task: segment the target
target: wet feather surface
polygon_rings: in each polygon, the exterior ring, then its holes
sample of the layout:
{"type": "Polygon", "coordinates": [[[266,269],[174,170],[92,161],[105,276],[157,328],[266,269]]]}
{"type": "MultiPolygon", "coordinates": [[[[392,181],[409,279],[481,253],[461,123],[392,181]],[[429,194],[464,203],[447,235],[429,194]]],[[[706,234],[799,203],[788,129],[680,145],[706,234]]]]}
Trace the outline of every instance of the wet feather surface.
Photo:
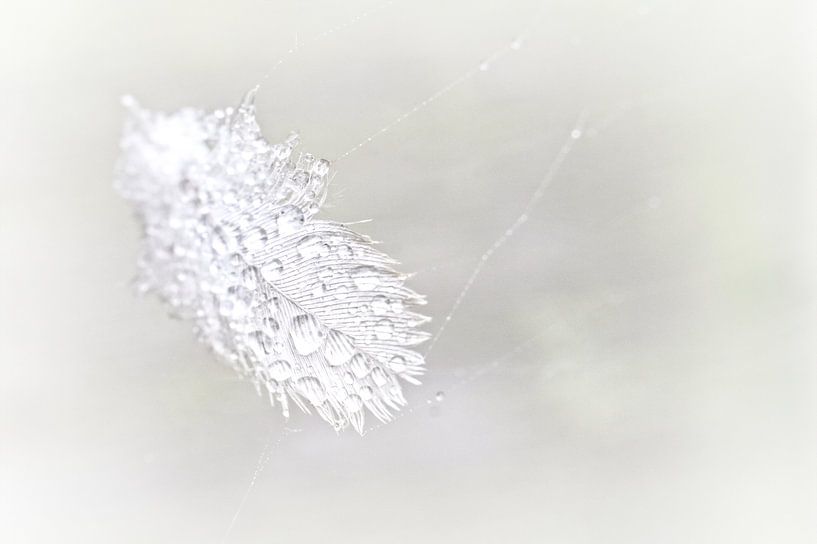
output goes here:
{"type": "Polygon", "coordinates": [[[300,139],[295,133],[278,145],[266,141],[256,120],[253,89],[238,107],[208,112],[187,108],[171,114],[148,112],[129,97],[123,99],[129,113],[122,141],[116,188],[134,207],[145,233],[139,259],[137,285],[141,292],[153,292],[170,306],[174,315],[192,321],[197,338],[250,381],[288,416],[290,400],[306,412],[315,412],[338,430],[350,425],[362,434],[366,411],[387,422],[405,402],[401,381],[416,384],[424,369],[424,357],[413,348],[429,336],[420,327],[429,319],[413,310],[425,300],[405,285],[406,276],[393,269],[397,262],[375,248],[371,240],[342,224],[313,218],[323,203],[332,174],[329,161],[295,151],[300,139]]]}

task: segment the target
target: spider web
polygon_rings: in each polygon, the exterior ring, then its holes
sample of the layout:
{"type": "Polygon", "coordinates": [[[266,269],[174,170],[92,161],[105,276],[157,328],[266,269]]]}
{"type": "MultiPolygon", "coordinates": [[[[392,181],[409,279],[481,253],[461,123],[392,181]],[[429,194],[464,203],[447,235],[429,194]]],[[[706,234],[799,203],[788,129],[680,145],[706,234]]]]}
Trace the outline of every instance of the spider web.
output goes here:
{"type": "MultiPolygon", "coordinates": [[[[424,350],[430,373],[435,373],[434,347],[443,341],[468,296],[478,284],[483,271],[495,263],[496,257],[526,225],[552,184],[557,182],[563,166],[575,148],[581,147],[582,139],[599,137],[646,98],[617,101],[605,111],[593,111],[586,105],[579,108],[572,122],[561,128],[561,141],[540,153],[548,158],[538,178],[530,181],[527,195],[517,199],[519,212],[495,237],[486,241],[485,248],[476,259],[462,257],[451,260],[474,263],[455,293],[453,300],[443,312],[433,316],[434,333],[424,350]]],[[[421,413],[436,415],[439,405],[445,401],[448,395],[512,364],[522,353],[534,346],[552,329],[572,325],[591,318],[607,308],[621,304],[626,298],[649,295],[668,286],[653,286],[630,293],[620,292],[584,306],[573,316],[558,316],[540,330],[506,348],[502,355],[473,363],[458,370],[453,378],[446,379],[440,388],[422,388],[419,400],[415,394],[409,406],[395,416],[396,421],[371,425],[364,434],[364,438],[388,425],[400,425],[402,419],[421,413]]],[[[547,14],[546,6],[540,6],[510,40],[489,51],[460,73],[450,79],[432,93],[416,101],[392,119],[337,156],[332,162],[341,170],[349,159],[364,154],[388,133],[399,133],[400,125],[410,118],[421,115],[452,92],[479,77],[491,77],[491,69],[508,55],[523,54],[527,42],[537,37],[537,26],[547,14]]],[[[372,16],[401,3],[397,0],[387,0],[357,14],[303,42],[297,43],[273,64],[261,81],[267,81],[277,69],[294,58],[295,54],[304,48],[320,44],[360,23],[372,23],[372,16]]],[[[265,444],[240,502],[224,534],[223,541],[228,540],[253,489],[277,449],[285,445],[285,439],[299,430],[287,427],[281,432],[272,431],[265,444]]],[[[606,221],[614,224],[660,206],[660,197],[652,196],[646,202],[640,198],[606,221]]],[[[621,27],[636,18],[646,16],[657,4],[643,4],[612,21],[609,27],[621,27]]],[[[449,262],[424,269],[426,274],[453,264],[449,262]]],[[[583,38],[579,33],[572,38],[579,45],[583,38]]]]}

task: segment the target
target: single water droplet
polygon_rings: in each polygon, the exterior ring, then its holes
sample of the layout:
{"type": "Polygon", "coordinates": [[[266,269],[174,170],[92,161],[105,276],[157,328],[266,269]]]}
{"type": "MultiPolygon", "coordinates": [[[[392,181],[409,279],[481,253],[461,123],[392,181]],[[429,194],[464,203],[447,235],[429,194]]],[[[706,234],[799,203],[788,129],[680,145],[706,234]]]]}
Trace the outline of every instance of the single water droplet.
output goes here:
{"type": "Polygon", "coordinates": [[[382,295],[376,295],[372,300],[371,306],[372,312],[376,315],[383,315],[387,314],[390,308],[389,300],[386,296],[382,295]]]}
{"type": "Polygon", "coordinates": [[[382,319],[376,323],[374,327],[374,331],[375,335],[378,340],[386,340],[392,336],[394,331],[393,324],[389,319],[382,319]]]}
{"type": "Polygon", "coordinates": [[[244,258],[241,254],[236,252],[231,254],[228,259],[229,264],[235,271],[239,271],[243,269],[243,268],[247,266],[246,260],[244,258]]]}
{"type": "Polygon", "coordinates": [[[331,281],[334,276],[334,268],[330,266],[322,268],[318,271],[318,277],[322,280],[326,282],[331,281]]]}
{"type": "Polygon", "coordinates": [[[402,372],[406,370],[406,361],[404,357],[397,355],[393,357],[389,362],[389,366],[393,371],[398,373],[402,372]]]}
{"type": "Polygon", "coordinates": [[[270,317],[266,317],[262,319],[262,328],[268,335],[272,336],[276,336],[280,330],[280,326],[278,322],[274,318],[270,317]]]}
{"type": "Polygon", "coordinates": [[[370,400],[373,396],[373,391],[371,387],[366,385],[362,385],[358,390],[358,393],[363,400],[366,401],[370,400]]]}
{"type": "Polygon", "coordinates": [[[292,369],[290,363],[285,360],[280,359],[272,362],[267,365],[267,371],[272,378],[279,381],[283,381],[289,379],[292,374],[292,369]]]}
{"type": "Polygon", "coordinates": [[[298,133],[296,132],[291,132],[285,141],[291,149],[298,146],[300,142],[300,138],[298,133]]]}
{"type": "Polygon", "coordinates": [[[400,386],[395,384],[389,388],[389,392],[391,397],[399,402],[404,402],[404,400],[400,386]]]}
{"type": "Polygon", "coordinates": [[[438,402],[442,402],[445,398],[445,393],[442,391],[438,391],[435,395],[435,400],[438,402]]]}
{"type": "Polygon", "coordinates": [[[257,330],[249,334],[247,343],[250,349],[259,359],[263,359],[265,355],[272,353],[272,339],[265,331],[257,330]]]}
{"type": "Polygon", "coordinates": [[[247,266],[242,272],[242,282],[245,287],[250,290],[256,289],[258,284],[258,269],[254,266],[247,266]]]}
{"type": "Polygon", "coordinates": [[[302,355],[308,355],[315,352],[323,343],[325,338],[325,333],[319,322],[312,316],[308,314],[301,314],[292,319],[291,335],[296,351],[302,355]]]}
{"type": "Polygon", "coordinates": [[[333,291],[337,299],[342,300],[346,299],[349,294],[349,290],[346,285],[340,284],[335,287],[333,291]]]}
{"type": "Polygon", "coordinates": [[[211,242],[214,251],[220,255],[225,255],[235,250],[236,248],[236,243],[232,236],[222,227],[216,227],[213,231],[211,242]]]}
{"type": "Polygon", "coordinates": [[[337,247],[337,254],[340,259],[345,260],[351,259],[352,255],[352,250],[350,246],[344,244],[337,247]]]}
{"type": "Polygon", "coordinates": [[[352,385],[355,381],[354,375],[350,372],[346,372],[345,374],[344,372],[343,379],[344,383],[348,385],[352,385]]]}
{"type": "Polygon", "coordinates": [[[378,386],[384,385],[388,380],[388,376],[384,369],[378,366],[377,366],[372,369],[371,374],[371,378],[374,384],[378,386]]]}
{"type": "Polygon", "coordinates": [[[307,235],[300,240],[297,245],[298,253],[305,259],[309,259],[321,256],[326,256],[329,251],[329,247],[322,240],[319,236],[313,235],[307,235]]]}
{"type": "Polygon", "coordinates": [[[310,171],[315,161],[315,157],[310,153],[302,153],[298,161],[298,167],[306,171],[310,171]]]}
{"type": "Polygon", "coordinates": [[[376,289],[380,284],[380,278],[376,269],[371,266],[359,266],[352,270],[352,278],[358,288],[362,291],[371,291],[376,289]]]}
{"type": "Polygon", "coordinates": [[[241,242],[246,251],[256,251],[262,249],[265,245],[267,241],[267,234],[266,230],[260,227],[253,227],[241,236],[241,242]]]}
{"type": "Polygon", "coordinates": [[[322,403],[326,398],[326,391],[322,383],[317,378],[310,376],[300,378],[296,381],[295,386],[296,390],[305,397],[313,404],[317,405],[322,403]]]}
{"type": "Polygon", "coordinates": [[[349,412],[356,412],[362,409],[363,405],[363,402],[360,396],[354,394],[348,396],[344,401],[344,408],[349,412]]]}
{"type": "Polygon", "coordinates": [[[327,290],[327,287],[325,283],[321,282],[316,285],[312,291],[313,296],[317,297],[321,297],[326,294],[327,290]]]}
{"type": "Polygon", "coordinates": [[[227,296],[221,301],[220,308],[220,313],[226,317],[240,317],[246,314],[251,305],[253,296],[251,291],[242,286],[231,286],[227,292],[227,296]]]}
{"type": "Polygon", "coordinates": [[[280,260],[274,259],[262,267],[261,272],[262,276],[265,280],[269,282],[273,282],[279,278],[283,270],[283,266],[280,260]]]}
{"type": "Polygon", "coordinates": [[[325,176],[328,173],[330,165],[328,161],[324,159],[319,159],[314,165],[312,171],[316,174],[321,177],[325,176]]]}
{"type": "Polygon", "coordinates": [[[479,66],[479,70],[483,72],[487,71],[489,68],[489,62],[487,61],[483,61],[479,66]]]}
{"type": "Polygon", "coordinates": [[[293,205],[286,205],[281,208],[276,221],[277,223],[279,234],[285,236],[294,233],[301,229],[304,223],[304,216],[301,210],[297,207],[293,205]]]}
{"type": "Polygon", "coordinates": [[[367,360],[365,356],[359,353],[353,356],[349,365],[350,369],[354,374],[358,378],[362,378],[366,376],[369,372],[369,368],[367,360]]]}
{"type": "Polygon", "coordinates": [[[511,42],[510,46],[512,50],[518,50],[522,47],[522,43],[523,43],[521,38],[518,38],[511,42]]]}
{"type": "Polygon", "coordinates": [[[269,392],[274,394],[275,393],[279,392],[280,388],[280,383],[274,379],[268,378],[265,384],[269,392]]]}
{"type": "Polygon", "coordinates": [[[297,187],[304,187],[307,183],[309,178],[307,173],[302,170],[297,170],[292,176],[292,183],[297,187]]]}
{"type": "Polygon", "coordinates": [[[582,131],[581,130],[577,128],[572,130],[570,136],[571,134],[571,138],[575,139],[579,139],[582,135],[582,131]]]}

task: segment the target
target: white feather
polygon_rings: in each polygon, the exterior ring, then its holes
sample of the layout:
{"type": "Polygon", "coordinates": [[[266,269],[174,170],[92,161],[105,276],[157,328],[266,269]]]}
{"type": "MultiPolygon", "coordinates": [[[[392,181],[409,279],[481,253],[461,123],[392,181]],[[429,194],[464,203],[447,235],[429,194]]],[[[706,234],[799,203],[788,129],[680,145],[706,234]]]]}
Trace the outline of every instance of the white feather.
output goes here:
{"type": "Polygon", "coordinates": [[[424,300],[404,284],[406,277],[392,269],[396,262],[374,248],[371,240],[336,222],[312,219],[322,205],[331,176],[329,162],[306,153],[292,154],[299,141],[294,133],[283,144],[269,144],[263,137],[255,117],[253,89],[239,107],[207,112],[187,108],[172,114],[153,113],[140,108],[131,97],[124,100],[130,114],[124,131],[116,187],[133,204],[146,233],[138,264],[140,289],[157,293],[178,316],[193,320],[197,337],[270,396],[271,402],[280,401],[287,416],[289,399],[306,411],[311,407],[338,430],[350,424],[362,433],[365,408],[384,422],[405,402],[398,377],[414,384],[424,369],[424,357],[411,348],[429,336],[417,328],[428,320],[411,309],[424,300]]]}

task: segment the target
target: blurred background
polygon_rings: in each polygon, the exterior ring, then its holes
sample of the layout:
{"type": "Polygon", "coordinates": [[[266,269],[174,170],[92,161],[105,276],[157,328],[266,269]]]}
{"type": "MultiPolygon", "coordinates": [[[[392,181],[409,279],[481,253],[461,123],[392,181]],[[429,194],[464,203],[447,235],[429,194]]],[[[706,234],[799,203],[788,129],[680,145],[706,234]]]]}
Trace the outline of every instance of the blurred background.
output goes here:
{"type": "Polygon", "coordinates": [[[2,542],[568,542],[815,542],[817,538],[817,406],[815,284],[817,253],[815,162],[815,10],[812,2],[524,1],[349,0],[344,2],[5,2],[0,11],[0,510],[2,542]],[[410,285],[427,296],[436,332],[481,255],[518,217],[582,112],[588,112],[585,129],[526,223],[492,256],[433,349],[423,385],[406,390],[412,412],[364,436],[336,432],[316,418],[295,413],[289,421],[195,342],[188,323],[171,320],[157,300],[137,298],[130,287],[140,235],[130,209],[110,188],[124,113],[119,98],[127,92],[155,110],[233,105],[268,73],[256,102],[263,130],[273,142],[298,129],[304,149],[326,158],[337,157],[513,40],[543,10],[523,44],[336,165],[337,172],[323,218],[372,221],[358,226],[416,274],[410,285]]]}

